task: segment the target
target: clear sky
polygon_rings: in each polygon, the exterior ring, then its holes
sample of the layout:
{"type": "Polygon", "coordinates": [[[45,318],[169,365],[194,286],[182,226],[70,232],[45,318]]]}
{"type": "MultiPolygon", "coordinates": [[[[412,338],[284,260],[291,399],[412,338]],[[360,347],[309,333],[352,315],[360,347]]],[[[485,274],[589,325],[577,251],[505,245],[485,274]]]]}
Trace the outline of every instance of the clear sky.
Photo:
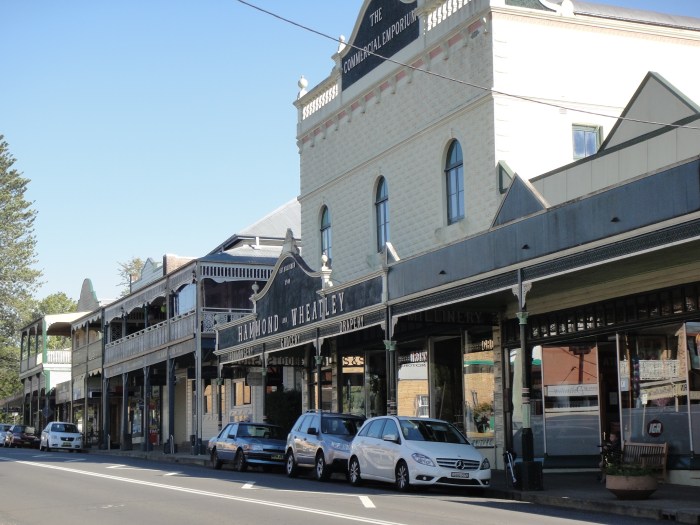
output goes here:
{"type": "MultiPolygon", "coordinates": [[[[134,257],[161,259],[165,253],[200,257],[229,237],[299,195],[299,159],[296,144],[296,112],[297,80],[304,74],[311,88],[330,74],[337,43],[232,0],[62,0],[1,0],[0,5],[0,48],[3,52],[0,88],[0,128],[19,169],[30,182],[27,196],[37,211],[38,267],[44,275],[38,298],[60,291],[77,300],[84,277],[91,278],[99,300],[118,297],[118,264],[134,257]]],[[[331,36],[350,35],[363,0],[246,0],[255,5],[331,36]]],[[[598,0],[605,3],[700,17],[700,0],[598,0]]]]}

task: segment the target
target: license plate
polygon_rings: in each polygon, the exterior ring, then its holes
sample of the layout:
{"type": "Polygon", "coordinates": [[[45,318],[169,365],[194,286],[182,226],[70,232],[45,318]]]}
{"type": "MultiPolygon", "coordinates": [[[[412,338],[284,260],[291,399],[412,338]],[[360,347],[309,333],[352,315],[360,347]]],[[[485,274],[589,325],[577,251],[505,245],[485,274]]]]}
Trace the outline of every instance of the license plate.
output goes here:
{"type": "Polygon", "coordinates": [[[281,454],[271,455],[271,460],[273,460],[280,461],[284,459],[284,456],[281,454]]]}
{"type": "Polygon", "coordinates": [[[461,478],[468,479],[470,476],[471,475],[467,472],[452,472],[451,475],[451,477],[456,478],[461,478]]]}
{"type": "Polygon", "coordinates": [[[60,445],[63,447],[69,447],[72,445],[69,442],[65,442],[60,445]]]}

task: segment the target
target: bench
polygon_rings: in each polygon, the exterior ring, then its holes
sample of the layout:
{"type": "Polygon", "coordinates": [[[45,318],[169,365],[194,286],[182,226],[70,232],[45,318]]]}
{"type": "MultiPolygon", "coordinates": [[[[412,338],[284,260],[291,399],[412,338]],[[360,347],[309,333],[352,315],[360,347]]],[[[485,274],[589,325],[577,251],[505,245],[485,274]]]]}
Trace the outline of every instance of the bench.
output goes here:
{"type": "Polygon", "coordinates": [[[623,447],[622,464],[633,465],[650,468],[658,472],[659,479],[665,481],[666,477],[666,468],[668,452],[668,443],[645,443],[625,442],[623,447]]]}

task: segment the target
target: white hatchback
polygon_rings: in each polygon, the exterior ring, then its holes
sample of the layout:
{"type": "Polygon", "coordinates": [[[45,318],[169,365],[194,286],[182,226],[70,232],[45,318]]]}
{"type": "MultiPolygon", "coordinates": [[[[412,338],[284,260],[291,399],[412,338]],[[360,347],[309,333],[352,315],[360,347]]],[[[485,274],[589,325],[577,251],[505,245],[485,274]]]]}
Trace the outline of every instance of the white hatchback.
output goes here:
{"type": "Polygon", "coordinates": [[[52,422],[47,424],[41,434],[40,440],[39,449],[49,451],[52,449],[60,449],[81,451],[83,448],[83,437],[75,424],[66,422],[52,422]]]}
{"type": "Polygon", "coordinates": [[[413,485],[431,485],[485,487],[490,486],[491,472],[489,461],[474,447],[467,440],[457,428],[444,420],[399,416],[380,416],[367,420],[352,442],[348,467],[348,476],[351,483],[356,486],[364,479],[391,482],[401,491],[406,491],[413,485]]]}

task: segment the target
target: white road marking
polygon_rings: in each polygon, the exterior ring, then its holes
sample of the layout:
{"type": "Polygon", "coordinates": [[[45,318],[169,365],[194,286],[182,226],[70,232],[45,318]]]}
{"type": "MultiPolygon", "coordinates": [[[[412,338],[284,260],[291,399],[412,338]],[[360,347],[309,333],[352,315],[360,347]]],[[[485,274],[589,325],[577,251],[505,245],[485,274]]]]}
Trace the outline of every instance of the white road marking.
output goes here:
{"type": "Polygon", "coordinates": [[[181,474],[181,472],[168,472],[163,475],[165,476],[175,476],[181,474]]]}
{"type": "MultiPolygon", "coordinates": [[[[359,496],[352,494],[337,493],[333,496],[358,497],[363,505],[367,508],[376,508],[376,507],[368,496],[359,496]]],[[[277,492],[301,492],[308,495],[312,494],[323,495],[327,495],[329,492],[313,491],[303,491],[288,489],[268,489],[277,492]]],[[[248,482],[241,487],[244,489],[252,489],[255,482],[248,482]]]]}
{"type": "Polygon", "coordinates": [[[157,469],[149,469],[138,467],[131,467],[124,465],[112,465],[112,466],[105,467],[110,469],[127,470],[131,470],[148,471],[157,472],[161,470],[157,469]]]}
{"type": "Polygon", "coordinates": [[[332,517],[375,525],[404,525],[399,523],[319,509],[294,505],[271,501],[260,500],[188,488],[116,476],[95,472],[84,471],[56,465],[27,461],[19,461],[16,463],[32,466],[111,480],[169,490],[203,496],[217,498],[270,507],[285,509],[300,512],[332,517]]]}
{"type": "Polygon", "coordinates": [[[375,506],[371,500],[368,496],[359,496],[360,501],[361,501],[365,508],[375,508],[375,506]]]}

